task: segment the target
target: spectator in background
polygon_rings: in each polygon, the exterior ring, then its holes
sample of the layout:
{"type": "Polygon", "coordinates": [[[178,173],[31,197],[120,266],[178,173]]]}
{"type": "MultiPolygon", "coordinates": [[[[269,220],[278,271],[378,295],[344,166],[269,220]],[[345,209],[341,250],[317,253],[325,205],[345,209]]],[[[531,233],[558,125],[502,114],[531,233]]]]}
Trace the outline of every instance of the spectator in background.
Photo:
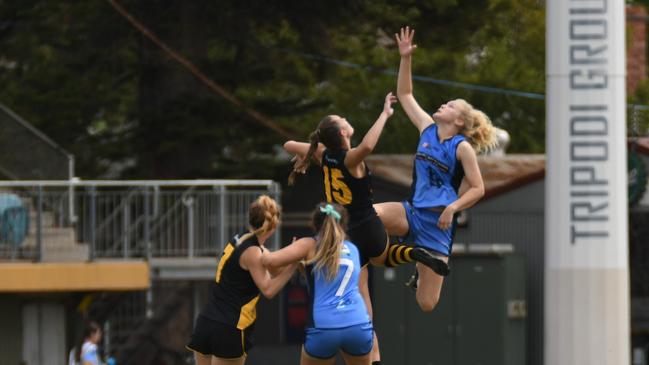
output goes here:
{"type": "Polygon", "coordinates": [[[71,351],[69,359],[69,365],[102,365],[99,355],[97,345],[101,339],[102,335],[102,329],[96,322],[90,321],[85,325],[82,336],[76,347],[74,347],[71,351]]]}

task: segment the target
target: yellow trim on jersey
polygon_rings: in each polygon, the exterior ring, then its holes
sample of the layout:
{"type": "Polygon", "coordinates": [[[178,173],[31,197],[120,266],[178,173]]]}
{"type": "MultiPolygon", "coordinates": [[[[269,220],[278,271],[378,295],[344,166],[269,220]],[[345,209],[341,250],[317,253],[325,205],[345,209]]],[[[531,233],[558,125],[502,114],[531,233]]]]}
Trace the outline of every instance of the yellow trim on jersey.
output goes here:
{"type": "Polygon", "coordinates": [[[247,356],[246,350],[245,349],[244,332],[245,331],[241,330],[241,340],[243,356],[247,356]]]}
{"type": "Polygon", "coordinates": [[[256,319],[256,306],[260,296],[258,295],[247,303],[241,308],[239,320],[237,326],[238,329],[242,330],[248,327],[253,324],[256,319]]]}
{"type": "Polygon", "coordinates": [[[225,264],[228,260],[232,254],[235,248],[231,243],[228,243],[225,248],[224,251],[223,255],[220,260],[215,277],[215,280],[218,284],[220,281],[222,270],[225,264]]]}

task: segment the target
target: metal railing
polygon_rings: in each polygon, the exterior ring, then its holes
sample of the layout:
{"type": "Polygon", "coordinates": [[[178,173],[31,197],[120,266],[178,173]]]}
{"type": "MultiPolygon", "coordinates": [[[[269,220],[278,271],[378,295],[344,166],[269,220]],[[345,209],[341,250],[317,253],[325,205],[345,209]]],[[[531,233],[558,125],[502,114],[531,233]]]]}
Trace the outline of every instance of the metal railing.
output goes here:
{"type": "MultiPolygon", "coordinates": [[[[262,193],[280,200],[280,185],[270,180],[206,180],[132,181],[95,181],[63,180],[59,181],[0,181],[1,194],[10,194],[20,197],[24,206],[29,212],[28,231],[23,242],[3,242],[0,235],[0,260],[66,261],[93,260],[101,258],[139,258],[216,256],[222,249],[224,244],[235,234],[246,230],[248,206],[262,193]]],[[[276,248],[279,244],[279,233],[276,232],[269,245],[276,248]]],[[[7,223],[0,219],[0,228],[7,223]]]]}

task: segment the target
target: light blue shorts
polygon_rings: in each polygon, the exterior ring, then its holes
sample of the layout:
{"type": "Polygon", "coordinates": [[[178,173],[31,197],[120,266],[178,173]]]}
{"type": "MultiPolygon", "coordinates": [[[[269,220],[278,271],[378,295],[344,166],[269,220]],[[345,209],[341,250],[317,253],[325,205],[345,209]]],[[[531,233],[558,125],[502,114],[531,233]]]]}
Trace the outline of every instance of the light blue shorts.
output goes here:
{"type": "Polygon", "coordinates": [[[440,229],[437,225],[441,212],[432,211],[428,209],[414,207],[407,201],[402,202],[404,207],[409,226],[409,231],[407,236],[399,238],[401,242],[418,246],[434,251],[445,256],[450,256],[451,250],[456,224],[454,219],[453,223],[449,229],[445,230],[440,229]]]}
{"type": "Polygon", "coordinates": [[[351,356],[362,356],[367,354],[372,350],[373,344],[373,326],[370,322],[342,328],[334,329],[306,328],[306,336],[304,344],[304,349],[307,354],[314,358],[325,359],[329,359],[335,356],[340,349],[351,356]]]}

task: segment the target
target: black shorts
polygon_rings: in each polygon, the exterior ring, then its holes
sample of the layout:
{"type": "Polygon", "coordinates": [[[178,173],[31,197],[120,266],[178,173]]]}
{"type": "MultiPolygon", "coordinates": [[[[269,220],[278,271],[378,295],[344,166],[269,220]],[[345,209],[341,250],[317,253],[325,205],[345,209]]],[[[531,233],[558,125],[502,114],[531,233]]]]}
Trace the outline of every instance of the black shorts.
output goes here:
{"type": "Polygon", "coordinates": [[[386,249],[388,241],[388,237],[385,228],[380,219],[376,214],[374,216],[358,225],[353,226],[353,228],[348,229],[347,233],[350,241],[356,245],[359,251],[360,255],[361,266],[365,266],[371,257],[376,257],[381,255],[386,249]]]}
{"type": "Polygon", "coordinates": [[[246,355],[249,350],[253,347],[252,336],[254,326],[250,326],[244,330],[240,330],[234,326],[227,325],[213,320],[201,315],[196,320],[194,329],[189,342],[186,347],[190,350],[197,352],[204,355],[212,355],[216,357],[230,359],[239,358],[246,355]]]}

